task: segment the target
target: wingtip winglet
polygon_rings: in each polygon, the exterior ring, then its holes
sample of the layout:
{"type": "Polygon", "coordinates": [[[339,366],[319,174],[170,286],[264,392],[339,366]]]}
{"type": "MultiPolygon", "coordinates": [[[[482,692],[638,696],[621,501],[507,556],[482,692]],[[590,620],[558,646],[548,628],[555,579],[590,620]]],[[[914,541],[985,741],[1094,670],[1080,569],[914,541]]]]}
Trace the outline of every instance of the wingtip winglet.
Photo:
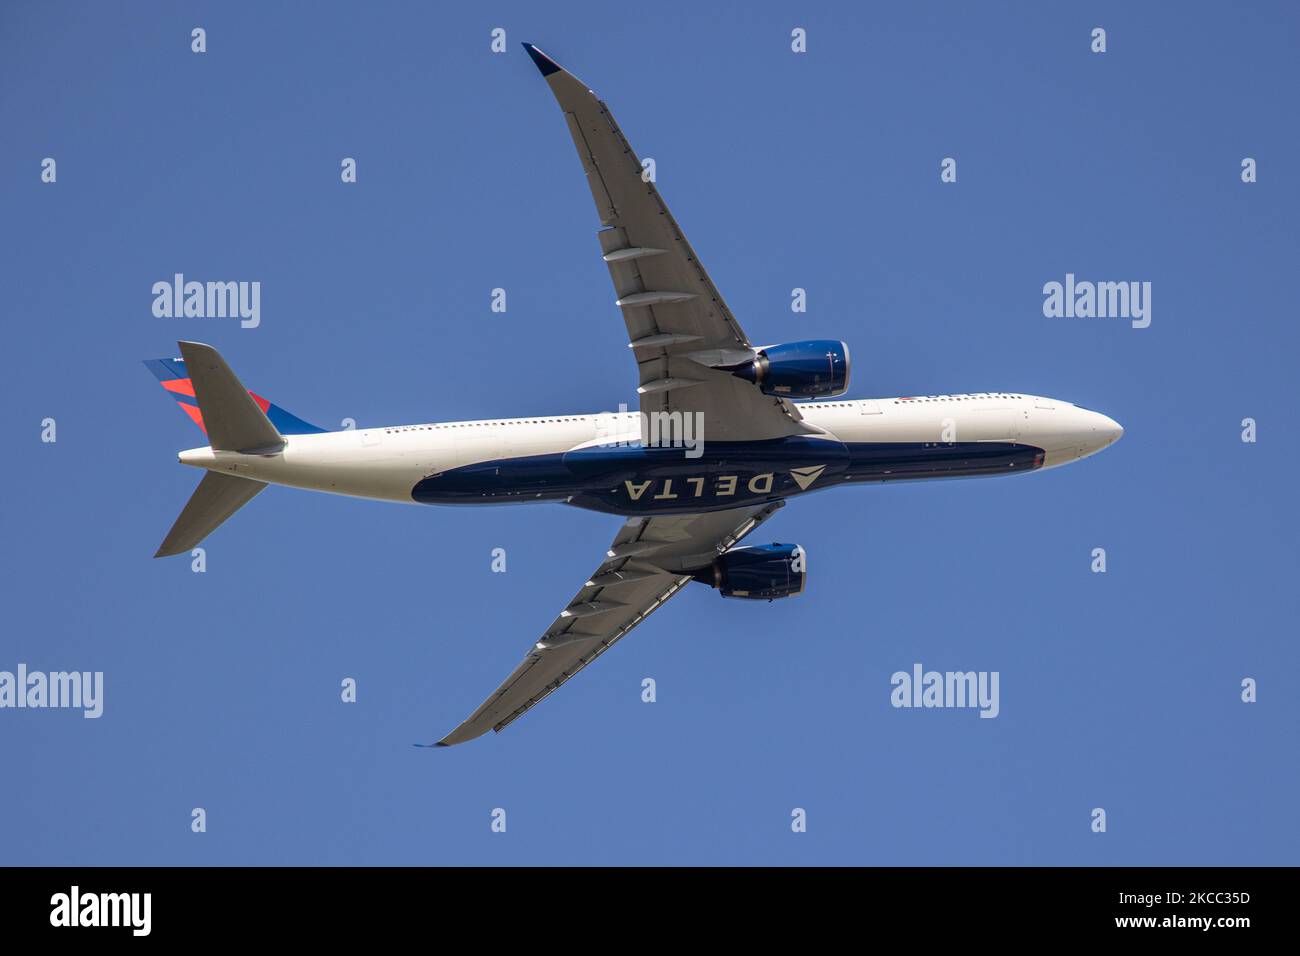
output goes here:
{"type": "Polygon", "coordinates": [[[523,42],[523,46],[541,73],[543,77],[548,77],[553,74],[562,71],[561,67],[541,51],[533,43],[523,42]]]}

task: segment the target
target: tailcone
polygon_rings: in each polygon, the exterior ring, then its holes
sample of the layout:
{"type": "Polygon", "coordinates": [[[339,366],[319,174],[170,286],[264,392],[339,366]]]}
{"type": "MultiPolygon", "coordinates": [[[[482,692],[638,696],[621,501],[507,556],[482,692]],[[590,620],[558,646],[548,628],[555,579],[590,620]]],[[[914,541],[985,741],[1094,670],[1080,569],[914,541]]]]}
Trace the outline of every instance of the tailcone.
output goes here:
{"type": "Polygon", "coordinates": [[[210,468],[215,464],[216,458],[212,448],[206,446],[201,448],[196,448],[183,451],[178,454],[178,463],[203,468],[210,468]]]}

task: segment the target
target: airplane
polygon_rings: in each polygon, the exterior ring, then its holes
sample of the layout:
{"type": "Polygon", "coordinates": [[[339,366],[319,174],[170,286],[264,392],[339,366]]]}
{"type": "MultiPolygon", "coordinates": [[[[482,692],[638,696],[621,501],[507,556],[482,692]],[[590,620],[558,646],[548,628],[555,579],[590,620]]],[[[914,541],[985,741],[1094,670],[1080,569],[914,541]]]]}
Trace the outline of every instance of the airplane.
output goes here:
{"type": "Polygon", "coordinates": [[[688,584],[698,581],[731,598],[769,600],[801,593],[807,578],[806,554],[795,544],[736,546],[791,499],[840,486],[912,480],[1023,474],[1082,460],[1117,441],[1124,429],[1108,416],[1067,402],[1010,391],[847,400],[851,357],[844,341],[814,340],[754,346],[728,307],[606,106],[589,88],[532,44],[524,44],[565,114],[603,228],[597,234],[637,369],[640,410],[337,430],[320,429],[246,389],[216,350],[198,342],[179,342],[181,358],[145,362],[194,422],[205,430],[209,445],[180,452],[178,461],[207,471],[155,556],[187,553],[269,484],[411,504],[465,505],[555,501],[624,518],[594,570],[509,676],[470,716],[433,746],[451,746],[507,727],[601,655],[688,584]]]}

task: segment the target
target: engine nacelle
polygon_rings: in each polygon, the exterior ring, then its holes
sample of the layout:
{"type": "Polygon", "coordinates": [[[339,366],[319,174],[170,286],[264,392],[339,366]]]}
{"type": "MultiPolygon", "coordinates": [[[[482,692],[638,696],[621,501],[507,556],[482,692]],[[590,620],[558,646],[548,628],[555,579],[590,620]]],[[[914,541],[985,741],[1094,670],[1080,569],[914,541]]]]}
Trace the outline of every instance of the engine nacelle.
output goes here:
{"type": "Polygon", "coordinates": [[[771,600],[801,593],[806,583],[806,554],[799,545],[773,543],[769,545],[730,549],[719,556],[711,565],[695,573],[694,579],[718,589],[724,597],[771,600]]]}
{"type": "Polygon", "coordinates": [[[850,377],[850,358],[847,343],[835,340],[810,340],[770,346],[758,350],[753,359],[733,369],[732,373],[754,383],[766,394],[791,398],[815,398],[839,396],[847,391],[850,377]]]}

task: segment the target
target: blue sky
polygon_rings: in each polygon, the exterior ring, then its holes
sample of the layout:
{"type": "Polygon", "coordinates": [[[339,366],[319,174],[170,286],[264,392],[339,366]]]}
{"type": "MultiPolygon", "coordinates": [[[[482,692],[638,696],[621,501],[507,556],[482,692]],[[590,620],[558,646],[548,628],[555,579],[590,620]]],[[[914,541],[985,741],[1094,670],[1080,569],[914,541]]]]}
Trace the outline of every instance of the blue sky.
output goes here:
{"type": "Polygon", "coordinates": [[[1296,864],[1297,734],[1295,354],[1297,11],[1285,4],[672,4],[647,5],[95,4],[6,3],[0,13],[0,275],[5,293],[3,625],[0,669],[104,671],[105,715],[0,710],[0,864],[1296,864]],[[1128,432],[1113,449],[1072,467],[1027,477],[839,490],[793,502],[756,539],[797,541],[810,552],[811,584],[796,600],[748,605],[695,586],[507,732],[449,750],[415,750],[456,725],[498,684],[595,565],[619,519],[555,506],[460,509],[406,507],[270,488],[208,541],[208,571],[150,557],[198,478],[173,456],[201,439],[139,361],[175,354],[178,337],[215,344],[252,389],[326,427],[594,411],[634,402],[634,369],[594,234],[599,226],[560,112],[518,41],[533,41],[601,93],[639,154],[656,159],[658,185],[729,304],[755,341],[843,337],[854,349],[854,397],[1005,389],[1061,397],[1112,415],[1128,432]],[[892,709],[889,676],[913,666],[1001,673],[1001,715],[892,709]],[[173,275],[262,282],[262,323],[153,317],[150,286],[173,275]],[[1042,285],[1065,277],[1152,282],[1152,324],[1044,318],[1042,285]],[[358,183],[339,182],[342,157],[358,159],[358,183]],[[493,287],[508,289],[508,313],[488,310],[493,287]],[[790,312],[791,288],[807,288],[808,313],[790,312]],[[340,680],[358,680],[358,703],[339,702],[340,680]],[[493,27],[507,30],[509,53],[488,51],[493,27]],[[207,29],[208,53],[190,53],[192,27],[207,29]],[[791,28],[808,30],[808,53],[790,52],[791,28]],[[942,158],[958,160],[958,182],[939,183],[942,158]],[[208,833],[190,833],[192,807],[208,811],[208,833]],[[1258,183],[1241,183],[1242,157],[1258,160],[1258,183]],[[1240,702],[1242,678],[1258,680],[1258,703],[1240,702]],[[1090,832],[1091,808],[1107,809],[1107,833],[1090,832]],[[1108,573],[1089,572],[1094,547],[1108,551],[1108,573]],[[1240,441],[1242,418],[1258,420],[1258,443],[1240,441]],[[507,549],[508,573],[489,572],[495,547],[507,549]],[[1107,53],[1088,50],[1095,26],[1107,29],[1107,53]],[[39,182],[45,156],[57,159],[57,183],[39,182]],[[644,676],[658,681],[658,702],[640,702],[644,676]],[[793,807],[808,811],[807,833],[790,832],[793,807]],[[43,418],[57,419],[57,443],[40,442],[43,418]],[[507,833],[489,832],[495,807],[507,810],[507,833]]]}

